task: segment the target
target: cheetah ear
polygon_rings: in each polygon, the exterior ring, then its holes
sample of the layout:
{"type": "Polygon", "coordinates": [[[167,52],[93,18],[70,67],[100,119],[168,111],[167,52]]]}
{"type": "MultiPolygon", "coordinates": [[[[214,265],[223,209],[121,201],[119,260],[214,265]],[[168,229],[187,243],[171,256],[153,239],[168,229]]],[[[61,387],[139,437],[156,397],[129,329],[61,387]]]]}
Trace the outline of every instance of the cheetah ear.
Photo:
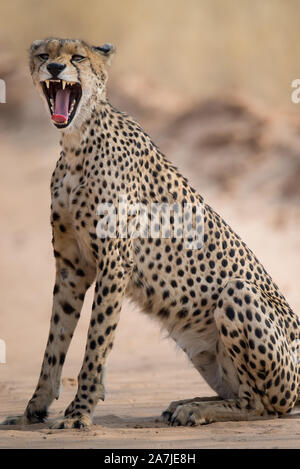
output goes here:
{"type": "Polygon", "coordinates": [[[33,59],[34,53],[44,42],[44,40],[35,40],[31,45],[29,51],[29,65],[31,73],[33,73],[34,68],[34,64],[33,59]]]}
{"type": "Polygon", "coordinates": [[[33,51],[37,50],[41,45],[44,41],[45,40],[36,40],[31,44],[31,48],[29,48],[33,51]]]}
{"type": "Polygon", "coordinates": [[[108,65],[110,65],[113,55],[114,57],[115,52],[115,48],[112,44],[108,44],[108,43],[101,46],[94,46],[93,49],[94,50],[99,53],[100,53],[103,58],[104,58],[104,62],[108,65]]]}

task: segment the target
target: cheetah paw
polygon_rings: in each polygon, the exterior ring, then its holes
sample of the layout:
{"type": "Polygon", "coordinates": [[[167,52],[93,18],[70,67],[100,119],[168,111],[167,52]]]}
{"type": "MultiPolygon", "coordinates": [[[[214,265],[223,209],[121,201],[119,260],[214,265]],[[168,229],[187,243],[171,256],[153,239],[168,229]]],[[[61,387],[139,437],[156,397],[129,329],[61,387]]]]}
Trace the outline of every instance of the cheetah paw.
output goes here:
{"type": "Polygon", "coordinates": [[[173,415],[178,407],[184,405],[189,404],[196,401],[196,400],[200,400],[202,398],[196,398],[192,399],[180,400],[171,402],[167,409],[162,413],[158,420],[160,422],[167,423],[171,423],[171,420],[173,415]]]}
{"type": "Polygon", "coordinates": [[[173,426],[191,426],[204,425],[213,422],[213,419],[207,415],[204,407],[200,406],[196,406],[192,404],[185,404],[183,405],[179,405],[175,411],[169,419],[170,424],[173,426]]]}
{"type": "Polygon", "coordinates": [[[26,418],[24,415],[20,415],[16,416],[9,416],[4,419],[0,424],[1,426],[10,425],[25,425],[30,423],[26,418]]]}
{"type": "Polygon", "coordinates": [[[63,419],[59,419],[57,420],[52,424],[50,428],[53,429],[70,429],[74,428],[81,429],[86,429],[91,427],[92,423],[91,419],[89,416],[85,415],[79,415],[81,416],[71,417],[64,417],[63,419]]]}

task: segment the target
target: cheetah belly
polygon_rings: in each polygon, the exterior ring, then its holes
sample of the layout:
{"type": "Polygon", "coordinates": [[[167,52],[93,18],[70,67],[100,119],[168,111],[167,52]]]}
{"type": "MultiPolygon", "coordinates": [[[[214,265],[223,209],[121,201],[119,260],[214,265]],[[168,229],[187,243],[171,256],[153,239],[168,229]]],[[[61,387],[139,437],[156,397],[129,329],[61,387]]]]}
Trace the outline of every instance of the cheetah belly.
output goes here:
{"type": "Polygon", "coordinates": [[[227,399],[233,398],[238,396],[239,388],[239,383],[237,373],[231,360],[226,354],[222,343],[221,343],[217,329],[214,323],[201,332],[198,329],[185,331],[181,331],[174,329],[170,331],[170,335],[181,349],[185,351],[191,361],[197,370],[213,390],[222,398],[227,399]]]}

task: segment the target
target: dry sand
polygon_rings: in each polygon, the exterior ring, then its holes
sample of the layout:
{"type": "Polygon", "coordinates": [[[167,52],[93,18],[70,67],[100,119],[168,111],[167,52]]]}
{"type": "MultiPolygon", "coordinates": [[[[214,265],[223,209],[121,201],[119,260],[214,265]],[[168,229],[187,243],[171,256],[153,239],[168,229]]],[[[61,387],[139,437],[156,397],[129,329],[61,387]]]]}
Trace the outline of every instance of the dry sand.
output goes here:
{"type": "MultiPolygon", "coordinates": [[[[90,431],[70,430],[50,430],[47,424],[24,427],[0,427],[0,448],[291,448],[300,447],[300,414],[295,413],[286,418],[260,421],[216,423],[196,428],[169,427],[155,421],[171,400],[214,394],[189,363],[185,355],[159,330],[159,325],[137,311],[131,303],[125,301],[113,351],[109,359],[106,379],[107,399],[97,407],[94,425],[90,431]]],[[[6,341],[8,363],[0,365],[0,420],[11,414],[22,413],[36,385],[48,332],[51,307],[51,294],[54,275],[49,218],[49,181],[58,153],[56,132],[47,126],[45,136],[37,142],[34,135],[25,140],[19,131],[20,141],[17,145],[8,137],[1,141],[1,165],[0,210],[2,215],[0,284],[1,288],[0,321],[0,337],[6,341]]],[[[206,183],[205,194],[210,202],[244,239],[265,265],[286,295],[295,311],[300,312],[299,277],[300,240],[299,235],[299,204],[289,204],[283,215],[282,206],[265,199],[257,190],[251,192],[219,193],[206,183]]],[[[90,291],[63,370],[63,389],[60,399],[51,406],[50,421],[61,414],[76,393],[76,378],[82,362],[90,313],[91,297],[90,291]]],[[[184,170],[184,159],[175,162],[184,170]]],[[[202,187],[200,175],[198,187],[202,187]]]]}

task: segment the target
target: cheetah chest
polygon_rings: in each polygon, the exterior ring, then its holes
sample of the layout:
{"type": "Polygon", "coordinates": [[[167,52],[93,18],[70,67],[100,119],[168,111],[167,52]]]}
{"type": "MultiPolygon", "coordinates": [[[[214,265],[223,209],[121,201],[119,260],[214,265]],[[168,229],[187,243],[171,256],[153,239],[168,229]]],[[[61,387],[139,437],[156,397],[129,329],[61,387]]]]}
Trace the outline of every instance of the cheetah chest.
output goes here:
{"type": "Polygon", "coordinates": [[[64,232],[68,232],[69,236],[75,239],[84,257],[90,262],[94,262],[91,251],[91,241],[88,232],[95,231],[94,222],[96,218],[96,207],[93,203],[93,191],[89,188],[91,187],[80,174],[75,174],[67,173],[64,177],[53,186],[52,193],[52,217],[54,221],[57,220],[55,224],[58,230],[64,232]]]}

